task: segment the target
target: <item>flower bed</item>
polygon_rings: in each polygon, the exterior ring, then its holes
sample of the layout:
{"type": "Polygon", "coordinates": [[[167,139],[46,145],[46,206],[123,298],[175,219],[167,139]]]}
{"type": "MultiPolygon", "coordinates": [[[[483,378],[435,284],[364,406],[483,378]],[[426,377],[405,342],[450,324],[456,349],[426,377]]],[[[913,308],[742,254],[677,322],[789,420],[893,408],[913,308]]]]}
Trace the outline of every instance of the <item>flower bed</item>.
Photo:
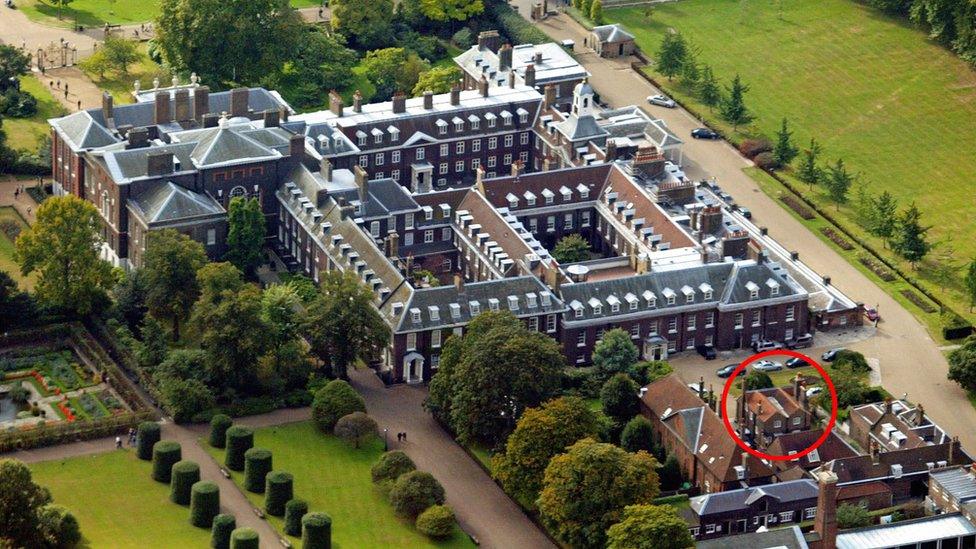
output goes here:
{"type": "Polygon", "coordinates": [[[896,278],[895,274],[868,255],[860,254],[857,260],[870,270],[885,282],[891,282],[897,279],[896,278]]]}
{"type": "Polygon", "coordinates": [[[900,292],[904,297],[921,309],[924,313],[934,313],[937,309],[932,304],[925,300],[914,291],[907,289],[900,290],[900,292]]]}
{"type": "Polygon", "coordinates": [[[833,242],[842,249],[846,251],[854,250],[854,246],[847,240],[830,227],[821,227],[820,232],[829,238],[833,242]]]}
{"type": "Polygon", "coordinates": [[[802,203],[799,199],[792,195],[788,194],[782,194],[779,199],[788,206],[804,220],[810,220],[815,219],[816,215],[813,211],[802,203]]]}

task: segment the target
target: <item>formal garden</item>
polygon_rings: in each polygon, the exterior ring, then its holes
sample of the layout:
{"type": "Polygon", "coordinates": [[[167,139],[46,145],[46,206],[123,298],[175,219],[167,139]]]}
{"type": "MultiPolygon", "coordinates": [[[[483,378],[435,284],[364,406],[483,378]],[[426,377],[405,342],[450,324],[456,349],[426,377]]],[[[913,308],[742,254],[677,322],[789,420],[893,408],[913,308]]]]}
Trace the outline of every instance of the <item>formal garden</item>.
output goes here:
{"type": "Polygon", "coordinates": [[[21,231],[27,227],[27,223],[19,213],[12,206],[2,206],[0,210],[0,269],[10,274],[18,283],[21,288],[28,290],[32,288],[36,278],[35,276],[24,277],[20,275],[19,268],[14,257],[14,242],[21,231]]]}

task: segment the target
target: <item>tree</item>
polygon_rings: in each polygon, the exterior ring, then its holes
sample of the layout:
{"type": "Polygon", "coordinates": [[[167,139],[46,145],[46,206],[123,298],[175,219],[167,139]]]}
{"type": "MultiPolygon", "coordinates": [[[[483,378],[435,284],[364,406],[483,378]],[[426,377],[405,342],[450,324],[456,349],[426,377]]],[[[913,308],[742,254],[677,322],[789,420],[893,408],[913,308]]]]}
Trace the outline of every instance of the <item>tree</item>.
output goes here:
{"type": "Polygon", "coordinates": [[[43,537],[46,546],[52,548],[74,548],[81,542],[82,536],[79,523],[77,519],[70,510],[63,506],[54,504],[47,504],[38,511],[38,520],[39,532],[43,537]]]}
{"type": "Polygon", "coordinates": [[[873,208],[871,219],[870,232],[875,235],[883,239],[885,246],[887,246],[889,241],[894,235],[897,228],[897,200],[886,190],[879,194],[877,198],[872,201],[873,208]]]}
{"type": "Polygon", "coordinates": [[[566,453],[554,457],[546,468],[538,505],[543,522],[558,541],[573,547],[605,547],[607,528],[621,520],[624,508],[629,505],[650,503],[659,493],[659,483],[656,460],[644,451],[632,454],[610,444],[598,443],[588,438],[571,445],[566,453]]]}
{"type": "Polygon", "coordinates": [[[35,224],[22,231],[16,241],[15,257],[21,266],[21,273],[25,276],[35,272],[39,273],[34,294],[42,303],[57,310],[68,311],[78,315],[88,315],[107,300],[107,290],[115,282],[111,265],[100,258],[102,223],[94,205],[73,195],[48,198],[37,208],[35,224]]]}
{"type": "Polygon", "coordinates": [[[225,255],[225,260],[233,264],[248,277],[253,277],[257,268],[263,260],[262,248],[266,231],[266,221],[259,202],[256,198],[233,197],[230,202],[228,208],[228,228],[227,243],[228,249],[225,255]]]}
{"type": "Polygon", "coordinates": [[[653,449],[653,427],[649,420],[642,416],[635,416],[626,423],[621,435],[621,447],[629,452],[637,452],[642,450],[646,452],[651,453],[653,449]]]}
{"type": "Polygon", "coordinates": [[[414,471],[404,474],[397,479],[389,494],[391,506],[396,514],[403,517],[414,518],[433,505],[442,505],[445,500],[445,491],[439,482],[429,473],[421,471],[414,471]]]}
{"type": "Polygon", "coordinates": [[[166,360],[169,352],[165,330],[158,320],[150,316],[146,316],[142,324],[140,334],[142,339],[141,344],[136,347],[135,353],[136,359],[140,367],[151,372],[160,364],[166,360]]]}
{"type": "Polygon", "coordinates": [[[306,386],[311,369],[305,345],[297,339],[302,324],[298,314],[302,311],[301,300],[294,286],[290,284],[279,284],[268,287],[261,295],[261,319],[267,327],[268,353],[261,358],[263,383],[271,386],[277,382],[289,388],[298,388],[306,386]]]}
{"type": "Polygon", "coordinates": [[[465,21],[475,16],[482,14],[484,10],[484,5],[482,0],[420,0],[420,8],[424,16],[433,21],[444,22],[465,21]]]}
{"type": "Polygon", "coordinates": [[[312,404],[312,417],[318,427],[322,432],[331,433],[341,418],[354,412],[366,412],[365,402],[355,389],[344,380],[333,380],[317,391],[312,404]]]}
{"type": "Polygon", "coordinates": [[[418,517],[415,524],[418,530],[425,535],[437,539],[445,539],[451,536],[455,529],[455,518],[453,512],[449,507],[442,505],[433,505],[421,513],[418,517]]]}
{"type": "Polygon", "coordinates": [[[347,378],[347,368],[358,359],[367,359],[386,346],[390,337],[389,329],[373,304],[373,293],[361,283],[355,273],[331,271],[322,276],[319,296],[307,306],[303,332],[311,348],[311,353],[327,365],[332,376],[339,378],[347,378]]]}
{"type": "Polygon", "coordinates": [[[687,47],[683,36],[677,31],[671,29],[665,33],[658,54],[658,58],[656,62],[657,70],[662,74],[668,77],[669,81],[681,71],[687,55],[687,47]]]}
{"type": "Polygon", "coordinates": [[[720,106],[720,112],[723,119],[732,124],[735,131],[741,125],[746,124],[753,120],[753,116],[744,103],[744,94],[749,91],[749,87],[742,83],[739,74],[736,74],[730,86],[727,87],[727,92],[720,106]]]}
{"type": "Polygon", "coordinates": [[[674,454],[668,454],[664,463],[659,470],[659,475],[662,489],[667,490],[675,490],[680,489],[684,480],[679,462],[674,454]]]}
{"type": "Polygon", "coordinates": [[[329,90],[344,88],[353,77],[352,70],[358,60],[356,52],[346,47],[345,38],[339,33],[328,33],[316,26],[307,25],[301,32],[297,46],[297,51],[285,61],[278,70],[270,74],[262,81],[265,87],[278,90],[289,103],[297,107],[313,107],[322,103],[329,90]]]}
{"type": "Polygon", "coordinates": [[[553,250],[553,256],[559,263],[563,264],[580,262],[589,259],[590,245],[582,236],[576,233],[572,233],[561,238],[556,244],[553,250]]]}
{"type": "Polygon", "coordinates": [[[146,302],[150,314],[161,320],[167,320],[171,322],[173,341],[179,340],[181,321],[188,317],[192,308],[200,293],[200,289],[197,279],[197,271],[207,263],[207,257],[203,245],[187,236],[172,229],[150,232],[144,262],[147,280],[146,302]]]}
{"type": "Polygon", "coordinates": [[[429,395],[424,407],[447,423],[463,443],[478,442],[493,446],[504,440],[526,408],[536,407],[557,393],[562,370],[565,366],[564,358],[557,343],[542,333],[530,331],[509,312],[487,312],[477,316],[468,326],[464,335],[450,337],[443,347],[438,371],[431,381],[429,395]]]}
{"type": "Polygon", "coordinates": [[[268,328],[261,318],[261,291],[254,285],[244,285],[237,293],[227,292],[224,298],[207,316],[207,322],[201,324],[200,344],[203,349],[208,352],[207,374],[215,387],[243,390],[253,393],[258,392],[259,387],[257,373],[258,358],[267,351],[268,328]]]}
{"type": "MultiPolygon", "coordinates": [[[[831,374],[831,379],[838,397],[838,406],[843,409],[864,403],[868,388],[861,378],[861,374],[856,373],[849,368],[839,368],[833,367],[831,374]]],[[[833,404],[829,402],[829,397],[824,399],[828,408],[833,404]]]]}
{"type": "Polygon", "coordinates": [[[871,368],[863,354],[859,352],[845,349],[836,353],[832,366],[835,369],[845,368],[855,373],[860,374],[869,372],[871,368]]]}
{"type": "Polygon", "coordinates": [[[837,507],[836,514],[838,528],[845,529],[862,527],[872,525],[872,517],[866,508],[856,504],[849,504],[845,503],[837,507]]]}
{"type": "Polygon", "coordinates": [[[40,545],[39,513],[44,506],[51,502],[50,492],[33,481],[30,469],[21,461],[3,458],[0,462],[0,534],[0,539],[8,542],[13,547],[30,547],[40,545]]]}
{"type": "Polygon", "coordinates": [[[901,213],[898,217],[897,229],[893,238],[892,247],[897,253],[910,262],[912,268],[928,254],[933,246],[926,239],[926,233],[931,227],[921,225],[921,213],[913,201],[910,206],[901,213]]]}
{"type": "Polygon", "coordinates": [[[628,332],[620,328],[615,328],[604,332],[602,340],[595,345],[592,357],[593,363],[596,368],[598,376],[602,381],[617,373],[626,372],[638,361],[639,353],[628,332]]]}
{"type": "Polygon", "coordinates": [[[5,271],[0,270],[0,317],[6,326],[27,326],[32,322],[35,314],[35,304],[28,293],[19,289],[15,280],[5,271]]]}
{"type": "Polygon", "coordinates": [[[356,449],[364,442],[376,435],[378,427],[376,421],[363,412],[357,411],[341,417],[336,424],[334,429],[334,433],[337,437],[353,444],[356,449]]]}
{"type": "Polygon", "coordinates": [[[395,47],[369,51],[361,64],[365,76],[376,88],[375,98],[382,99],[389,99],[396,91],[412,91],[417,84],[420,74],[429,69],[429,65],[412,52],[403,48],[395,47]]]}
{"type": "Polygon", "coordinates": [[[849,191],[855,180],[855,176],[849,173],[844,163],[843,159],[838,158],[835,164],[828,167],[827,173],[824,182],[830,197],[837,204],[838,210],[840,204],[847,202],[847,198],[849,191]]]}
{"type": "Polygon", "coordinates": [[[644,386],[653,382],[673,372],[673,369],[667,361],[642,361],[633,365],[628,371],[631,377],[637,382],[639,386],[644,386]]]}
{"type": "Polygon", "coordinates": [[[541,489],[545,467],[553,456],[565,452],[566,448],[582,438],[598,436],[601,426],[601,420],[598,414],[589,408],[583,400],[577,397],[561,397],[546,402],[539,407],[527,409],[517,423],[516,428],[507,439],[504,452],[496,454],[492,460],[492,476],[502,484],[506,492],[528,507],[533,507],[541,489]]]}
{"type": "Polygon", "coordinates": [[[31,69],[31,61],[29,55],[20,49],[12,45],[6,44],[0,44],[0,90],[4,90],[14,82],[14,79],[29,73],[31,69]]]}
{"type": "Polygon", "coordinates": [[[777,133],[777,139],[773,150],[773,154],[777,162],[781,166],[785,166],[789,165],[799,152],[797,148],[792,141],[792,133],[788,127],[788,119],[783,117],[780,130],[777,133]]]}
{"type": "Polygon", "coordinates": [[[608,549],[685,549],[695,545],[686,523],[677,512],[676,508],[669,505],[645,505],[630,505],[624,509],[621,521],[611,526],[607,532],[608,549]]]}
{"type": "Polygon", "coordinates": [[[147,279],[146,272],[142,269],[134,269],[127,272],[112,290],[115,298],[114,316],[133,331],[137,330],[141,325],[147,313],[146,299],[147,289],[147,279]]]}
{"type": "Polygon", "coordinates": [[[976,304],[976,257],[970,263],[967,269],[967,273],[964,280],[966,294],[969,300],[969,308],[971,313],[976,304]]]}
{"type": "Polygon", "coordinates": [[[358,49],[365,50],[380,48],[392,43],[393,37],[392,27],[394,8],[392,0],[332,0],[330,3],[332,28],[353,40],[358,49]]]}
{"type": "Polygon", "coordinates": [[[962,346],[952,351],[949,355],[949,364],[948,379],[957,383],[966,390],[971,392],[976,391],[976,336],[969,336],[962,346]]]}
{"type": "Polygon", "coordinates": [[[949,235],[946,240],[939,244],[939,251],[931,268],[933,276],[939,283],[940,290],[944,292],[947,285],[951,284],[956,279],[959,269],[959,265],[957,261],[954,248],[951,244],[952,235],[949,235]]]}
{"type": "Polygon", "coordinates": [[[681,82],[686,88],[694,93],[698,88],[701,78],[701,73],[699,63],[697,57],[697,49],[689,45],[686,47],[687,53],[681,69],[681,82]]]}
{"type": "Polygon", "coordinates": [[[599,25],[603,23],[603,6],[601,0],[593,0],[590,7],[589,16],[590,20],[596,24],[599,25]]]}
{"type": "Polygon", "coordinates": [[[371,478],[374,483],[393,482],[403,474],[416,470],[416,465],[404,452],[397,450],[385,452],[371,468],[371,478]]]}
{"type": "Polygon", "coordinates": [[[97,75],[99,80],[105,79],[105,74],[113,69],[112,63],[109,60],[105,50],[101,49],[96,51],[91,55],[80,61],[79,64],[83,71],[97,75]]]}
{"type": "Polygon", "coordinates": [[[442,67],[434,67],[420,74],[417,82],[412,91],[413,96],[419,96],[428,90],[436,94],[445,93],[449,92],[461,77],[461,73],[458,68],[451,66],[444,66],[442,67]]]}
{"type": "Polygon", "coordinates": [[[100,51],[109,67],[123,74],[128,74],[128,67],[132,64],[138,62],[141,58],[137,43],[126,39],[120,36],[110,35],[106,36],[100,51]]]}
{"type": "Polygon", "coordinates": [[[818,164],[819,158],[822,148],[812,137],[809,146],[803,152],[797,174],[798,177],[809,185],[811,189],[813,185],[820,183],[823,179],[823,171],[818,164]]]}
{"type": "MultiPolygon", "coordinates": [[[[168,0],[161,3],[160,12],[156,20],[154,42],[165,63],[179,73],[195,72],[204,80],[218,86],[257,83],[263,77],[280,69],[285,61],[293,57],[304,24],[299,13],[291,8],[288,0],[168,0]],[[220,47],[214,47],[215,37],[220,37],[220,47]]],[[[364,4],[382,4],[371,1],[364,4]]]]}
{"type": "Polygon", "coordinates": [[[167,376],[161,376],[157,384],[166,408],[176,423],[183,423],[191,421],[199,413],[212,409],[215,405],[215,398],[209,387],[200,380],[192,378],[185,379],[167,376]]]}
{"type": "Polygon", "coordinates": [[[709,107],[710,113],[713,108],[722,102],[722,92],[710,66],[705,65],[701,72],[701,76],[698,88],[698,93],[700,101],[709,107]]]}
{"type": "Polygon", "coordinates": [[[600,392],[600,396],[603,412],[615,422],[620,428],[639,412],[638,385],[625,373],[617,373],[612,376],[603,386],[600,392]]]}
{"type": "Polygon", "coordinates": [[[747,374],[744,380],[745,386],[745,390],[756,390],[770,388],[774,386],[773,381],[767,373],[755,370],[753,370],[747,374]]]}

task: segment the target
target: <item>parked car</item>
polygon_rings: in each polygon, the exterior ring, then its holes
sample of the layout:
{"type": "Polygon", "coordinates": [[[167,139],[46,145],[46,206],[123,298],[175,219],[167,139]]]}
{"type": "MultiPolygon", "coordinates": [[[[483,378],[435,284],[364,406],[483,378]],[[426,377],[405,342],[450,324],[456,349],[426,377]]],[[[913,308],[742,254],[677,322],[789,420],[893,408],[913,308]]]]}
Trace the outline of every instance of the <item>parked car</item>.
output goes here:
{"type": "Polygon", "coordinates": [[[759,340],[752,343],[752,348],[756,353],[773,350],[782,349],[783,347],[782,343],[770,340],[759,340]]]}
{"type": "Polygon", "coordinates": [[[696,139],[708,139],[712,140],[721,138],[719,134],[713,130],[709,128],[702,127],[700,128],[696,128],[691,131],[691,136],[696,139]]]}
{"type": "Polygon", "coordinates": [[[880,320],[880,316],[876,308],[867,308],[865,311],[865,315],[869,321],[875,322],[880,320]]]}
{"type": "Polygon", "coordinates": [[[840,348],[834,348],[836,349],[831,349],[825,352],[821,355],[821,359],[826,362],[831,362],[835,359],[837,354],[846,349],[840,348]]]}
{"type": "Polygon", "coordinates": [[[731,205],[734,205],[734,199],[731,195],[726,192],[722,191],[721,191],[716,194],[722,199],[722,200],[731,205]]]}
{"type": "Polygon", "coordinates": [[[571,39],[565,39],[560,41],[560,45],[564,48],[572,52],[575,46],[575,41],[571,39]]]}
{"type": "Polygon", "coordinates": [[[710,345],[704,345],[696,347],[697,352],[707,360],[712,360],[716,358],[717,354],[714,347],[710,345]]]}
{"type": "Polygon", "coordinates": [[[669,108],[675,108],[677,104],[673,100],[665,95],[655,95],[649,96],[647,98],[648,103],[658,106],[669,108]]]}
{"type": "Polygon", "coordinates": [[[753,368],[755,371],[766,372],[782,371],[783,365],[778,362],[767,360],[761,360],[753,364],[753,368]]]}
{"type": "Polygon", "coordinates": [[[786,341],[787,348],[791,349],[804,348],[809,347],[813,345],[813,338],[812,334],[808,333],[803,334],[793,338],[786,341]]]}
{"type": "Polygon", "coordinates": [[[752,219],[752,215],[751,211],[747,208],[741,207],[740,206],[739,211],[744,218],[748,219],[752,219]]]}
{"type": "Polygon", "coordinates": [[[796,357],[792,357],[785,362],[785,366],[791,369],[805,367],[810,365],[806,360],[796,357]]]}
{"type": "Polygon", "coordinates": [[[823,388],[818,386],[808,388],[805,392],[806,397],[810,398],[823,392],[823,388]]]}
{"type": "Polygon", "coordinates": [[[687,385],[690,391],[697,394],[708,392],[703,383],[699,382],[691,383],[687,385]]]}
{"type": "MultiPolygon", "coordinates": [[[[724,379],[730,377],[735,370],[740,365],[734,362],[733,364],[729,364],[717,370],[716,375],[720,378],[724,379]]],[[[739,371],[738,376],[746,375],[747,372],[745,368],[739,371]]]]}

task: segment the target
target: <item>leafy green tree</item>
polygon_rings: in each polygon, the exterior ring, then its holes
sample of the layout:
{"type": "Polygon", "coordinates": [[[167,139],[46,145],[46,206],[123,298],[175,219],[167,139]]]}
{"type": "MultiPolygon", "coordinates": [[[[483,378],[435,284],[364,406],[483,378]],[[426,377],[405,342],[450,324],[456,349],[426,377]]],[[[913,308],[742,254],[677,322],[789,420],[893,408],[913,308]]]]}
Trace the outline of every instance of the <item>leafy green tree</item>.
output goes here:
{"type": "Polygon", "coordinates": [[[897,227],[897,200],[886,190],[881,193],[872,201],[873,205],[872,220],[870,228],[871,233],[883,239],[885,247],[895,234],[897,227]]]}
{"type": "Polygon", "coordinates": [[[662,489],[667,490],[675,490],[679,489],[684,481],[679,462],[674,454],[668,454],[667,458],[659,470],[659,475],[662,489]]]}
{"type": "Polygon", "coordinates": [[[517,423],[515,429],[506,441],[505,451],[494,456],[492,460],[492,474],[502,485],[506,492],[528,507],[533,507],[541,489],[544,470],[552,457],[565,451],[567,447],[579,440],[587,437],[596,438],[601,429],[601,420],[598,414],[589,408],[583,400],[577,397],[562,397],[545,402],[541,407],[527,409],[517,423]]]}
{"type": "Polygon", "coordinates": [[[753,370],[747,374],[744,380],[746,390],[754,390],[770,388],[774,386],[773,381],[767,373],[755,370],[753,370]]]}
{"type": "Polygon", "coordinates": [[[185,379],[163,376],[158,382],[159,389],[166,408],[176,423],[183,423],[191,421],[197,414],[213,408],[215,404],[215,398],[210,388],[199,379],[189,378],[185,379]]]}
{"type": "Polygon", "coordinates": [[[116,285],[113,292],[115,298],[114,317],[121,321],[131,330],[139,329],[147,312],[146,300],[147,288],[147,279],[146,272],[142,269],[132,269],[126,273],[116,285]]]}
{"type": "Polygon", "coordinates": [[[837,507],[836,514],[837,522],[839,528],[845,529],[862,527],[871,525],[873,521],[871,516],[867,509],[861,505],[845,503],[837,507]]]}
{"type": "Polygon", "coordinates": [[[331,433],[341,418],[354,412],[366,412],[365,402],[362,397],[349,383],[343,380],[332,380],[316,392],[312,406],[312,418],[319,430],[326,433],[331,433]]]}
{"type": "Polygon", "coordinates": [[[823,181],[824,177],[823,171],[819,164],[819,156],[822,151],[821,145],[813,138],[811,138],[809,146],[803,151],[799,167],[796,175],[803,181],[807,183],[810,187],[823,181]]]}
{"type": "Polygon", "coordinates": [[[727,87],[727,92],[720,106],[720,113],[724,120],[733,125],[735,131],[740,125],[747,124],[753,120],[753,116],[746,106],[744,100],[745,93],[749,91],[749,87],[742,83],[739,74],[736,74],[730,86],[727,87]]]}
{"type": "Polygon", "coordinates": [[[870,366],[862,353],[846,349],[839,352],[835,355],[832,367],[836,369],[839,368],[846,368],[855,373],[866,373],[871,370],[870,366]]]}
{"type": "Polygon", "coordinates": [[[621,447],[629,452],[645,451],[652,454],[653,446],[653,427],[649,420],[642,416],[636,416],[629,420],[623,430],[621,436],[621,447]]]}
{"type": "Polygon", "coordinates": [[[969,336],[962,346],[952,351],[949,355],[949,366],[948,379],[957,383],[966,390],[972,392],[976,391],[976,336],[969,336]]]}
{"type": "Polygon", "coordinates": [[[200,342],[202,348],[208,352],[207,372],[216,387],[233,389],[253,393],[259,392],[258,373],[258,358],[267,351],[268,327],[261,317],[261,291],[254,285],[244,285],[237,293],[226,291],[223,299],[211,312],[201,324],[200,342]]]}
{"type": "Polygon", "coordinates": [[[594,23],[598,25],[603,24],[603,6],[601,0],[593,0],[590,7],[589,16],[590,20],[594,23]]]}
{"type": "Polygon", "coordinates": [[[346,47],[345,38],[339,33],[328,33],[319,27],[308,25],[301,32],[296,53],[285,61],[278,71],[269,74],[263,82],[265,87],[278,90],[291,105],[301,108],[312,107],[322,103],[329,90],[344,88],[353,76],[352,69],[359,60],[356,52],[346,47]]]}
{"type": "Polygon", "coordinates": [[[137,362],[141,368],[151,371],[154,369],[167,358],[169,351],[166,334],[165,330],[158,320],[151,316],[146,316],[141,327],[141,343],[137,346],[135,354],[137,362]]]}
{"type": "MultiPolygon", "coordinates": [[[[279,70],[285,61],[293,57],[304,24],[299,13],[291,8],[288,0],[166,0],[160,4],[160,13],[156,18],[154,43],[166,64],[181,73],[196,72],[204,81],[216,86],[257,83],[265,76],[279,70]],[[215,37],[219,37],[219,47],[215,47],[215,37]]],[[[371,0],[363,4],[382,4],[371,0]]]]}
{"type": "Polygon", "coordinates": [[[0,464],[0,534],[0,540],[4,540],[12,547],[36,547],[42,544],[42,535],[39,523],[39,514],[44,506],[51,502],[50,492],[33,481],[30,469],[20,461],[12,459],[1,459],[0,464]]]}
{"type": "Polygon", "coordinates": [[[233,264],[247,276],[253,277],[257,268],[263,260],[262,248],[266,231],[266,221],[259,202],[256,198],[233,197],[230,202],[228,208],[228,228],[227,243],[228,249],[224,258],[233,264]]]}
{"type": "Polygon", "coordinates": [[[687,46],[683,37],[678,31],[670,30],[664,34],[658,54],[658,58],[656,62],[656,68],[662,74],[668,77],[669,81],[675,76],[679,74],[687,56],[687,46]]]}
{"type": "Polygon", "coordinates": [[[367,441],[372,437],[376,436],[378,426],[375,420],[374,420],[364,412],[356,411],[341,417],[336,424],[334,428],[334,434],[339,438],[353,444],[356,449],[360,448],[361,444],[367,441]]]}
{"type": "MultiPolygon", "coordinates": [[[[868,388],[862,379],[862,374],[855,373],[852,369],[843,367],[839,368],[833,366],[831,373],[831,378],[838,397],[838,406],[843,409],[865,403],[868,388]]],[[[827,396],[823,400],[828,408],[832,405],[827,396]]]]}
{"type": "Polygon", "coordinates": [[[693,92],[697,90],[701,80],[701,72],[700,65],[698,61],[698,54],[697,49],[688,44],[686,48],[687,51],[686,56],[681,68],[681,84],[693,92]]]}
{"type": "Polygon", "coordinates": [[[456,21],[461,22],[482,14],[484,10],[484,5],[482,0],[420,0],[420,4],[421,10],[424,16],[433,21],[442,22],[452,22],[456,21]]]}
{"type": "Polygon", "coordinates": [[[388,99],[397,91],[412,91],[417,84],[420,74],[428,70],[429,65],[412,52],[403,48],[393,47],[368,52],[361,64],[366,77],[376,88],[375,98],[388,99]]]}
{"type": "Polygon", "coordinates": [[[910,262],[913,268],[931,251],[932,245],[926,238],[926,233],[931,227],[921,225],[921,213],[913,201],[898,217],[898,226],[892,242],[892,247],[897,253],[910,262]]]}
{"type": "Polygon", "coordinates": [[[579,234],[574,233],[562,237],[556,244],[553,250],[553,257],[561,264],[580,262],[589,259],[590,247],[589,243],[579,234]]]}
{"type": "Polygon", "coordinates": [[[848,193],[855,180],[855,176],[848,171],[843,160],[839,158],[834,165],[828,167],[826,177],[824,181],[826,187],[829,195],[836,204],[839,210],[839,205],[847,202],[848,193]]]}
{"type": "Polygon", "coordinates": [[[88,315],[107,300],[107,290],[115,283],[111,265],[100,258],[102,223],[94,205],[72,195],[48,198],[37,208],[35,224],[22,231],[16,241],[15,257],[21,267],[21,274],[25,276],[37,272],[38,276],[34,291],[38,300],[52,308],[81,315],[88,315]]]}
{"type": "Polygon", "coordinates": [[[330,5],[332,16],[331,23],[334,30],[352,39],[357,47],[362,50],[381,48],[391,43],[393,38],[393,22],[394,8],[392,0],[331,0],[330,5]]]}
{"type": "Polygon", "coordinates": [[[436,94],[445,93],[449,92],[461,77],[461,73],[458,68],[451,66],[444,66],[442,67],[434,67],[420,74],[419,78],[412,91],[413,96],[419,96],[428,90],[436,94]]]}
{"type": "Polygon", "coordinates": [[[792,131],[789,130],[787,117],[782,119],[781,127],[777,134],[777,139],[773,150],[773,154],[777,162],[781,166],[785,166],[789,165],[799,152],[797,148],[792,141],[792,131]]]}
{"type": "Polygon", "coordinates": [[[79,522],[72,512],[63,506],[55,504],[48,504],[40,509],[38,515],[38,522],[39,530],[47,547],[56,548],[70,548],[75,547],[81,542],[82,538],[79,522]]]}
{"type": "Polygon", "coordinates": [[[601,380],[604,380],[617,373],[626,372],[638,361],[639,353],[628,332],[620,328],[616,328],[604,332],[603,337],[595,346],[592,357],[593,363],[601,380]]]}
{"type": "Polygon", "coordinates": [[[36,307],[29,293],[19,289],[16,281],[5,271],[0,270],[0,319],[3,319],[4,325],[11,327],[29,325],[33,320],[36,313],[36,307]]]}
{"type": "Polygon", "coordinates": [[[446,495],[442,486],[430,473],[422,471],[412,471],[403,475],[396,480],[389,494],[391,505],[397,515],[403,517],[414,518],[433,505],[442,505],[446,499],[446,495]]]}
{"type": "Polygon", "coordinates": [[[172,337],[174,341],[179,339],[181,322],[188,317],[193,306],[200,294],[200,287],[197,280],[197,271],[207,263],[207,257],[203,245],[187,236],[172,229],[150,232],[144,262],[147,288],[146,301],[149,313],[160,320],[170,320],[172,329],[172,337]]]}
{"type": "Polygon", "coordinates": [[[638,395],[639,387],[627,373],[616,373],[601,387],[600,398],[603,412],[621,428],[639,412],[639,404],[638,395]]]}
{"type": "Polygon", "coordinates": [[[354,273],[331,271],[322,276],[319,296],[307,306],[303,332],[310,346],[311,353],[326,365],[332,376],[345,379],[347,375],[347,368],[358,359],[368,359],[389,343],[390,335],[388,327],[374,306],[372,292],[362,284],[354,273]]]}
{"type": "Polygon", "coordinates": [[[21,49],[9,44],[0,44],[0,90],[3,90],[10,86],[17,77],[25,75],[29,73],[31,69],[31,64],[30,57],[21,49]]]}
{"type": "Polygon", "coordinates": [[[129,66],[139,61],[142,56],[139,51],[137,43],[119,36],[112,35],[108,35],[105,39],[102,46],[101,53],[103,55],[108,66],[124,75],[128,73],[129,66]]]}
{"type": "Polygon", "coordinates": [[[970,263],[967,269],[967,272],[964,281],[965,291],[969,301],[970,313],[976,305],[976,257],[970,263]]]}
{"type": "Polygon", "coordinates": [[[105,50],[101,49],[96,51],[92,54],[79,62],[79,66],[84,72],[93,74],[97,76],[99,80],[104,80],[106,73],[110,72],[113,68],[112,64],[109,60],[105,50]]]}
{"type": "Polygon", "coordinates": [[[695,543],[689,532],[687,524],[674,507],[667,505],[644,505],[629,505],[624,509],[621,521],[611,526],[607,533],[608,549],[683,549],[694,547],[695,543]]]}
{"type": "Polygon", "coordinates": [[[673,369],[667,361],[642,361],[633,365],[629,370],[630,376],[636,381],[639,386],[645,386],[673,372],[673,369]]]}
{"type": "Polygon", "coordinates": [[[261,358],[263,385],[272,385],[278,380],[285,386],[297,388],[306,385],[311,369],[305,347],[298,339],[302,323],[299,315],[302,310],[301,300],[294,286],[287,284],[278,284],[265,289],[261,298],[261,317],[267,327],[268,353],[261,358]]]}
{"type": "Polygon", "coordinates": [[[720,105],[722,101],[722,92],[710,66],[706,65],[702,68],[701,75],[698,87],[698,95],[701,102],[709,107],[710,113],[714,107],[720,105]]]}
{"type": "Polygon", "coordinates": [[[607,540],[606,533],[608,528],[622,519],[624,508],[629,505],[650,503],[659,493],[658,462],[646,452],[631,454],[611,444],[598,443],[588,437],[570,446],[567,452],[553,458],[545,470],[542,490],[538,503],[542,521],[557,540],[571,547],[604,547],[607,540]]]}

